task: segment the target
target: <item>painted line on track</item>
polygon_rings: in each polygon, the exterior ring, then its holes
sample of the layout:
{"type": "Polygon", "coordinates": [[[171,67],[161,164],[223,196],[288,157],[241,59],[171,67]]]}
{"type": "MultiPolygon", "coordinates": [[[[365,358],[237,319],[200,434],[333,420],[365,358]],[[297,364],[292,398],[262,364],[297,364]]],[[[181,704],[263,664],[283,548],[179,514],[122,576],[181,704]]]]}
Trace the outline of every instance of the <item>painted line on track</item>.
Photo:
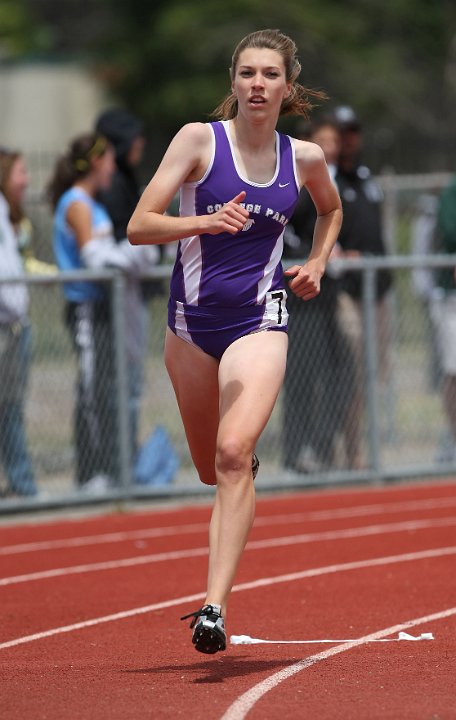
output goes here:
{"type": "MultiPolygon", "coordinates": [[[[394,503],[375,504],[345,508],[336,508],[332,510],[322,510],[280,515],[262,516],[257,516],[254,523],[254,527],[264,527],[285,524],[296,524],[316,521],[338,519],[347,519],[375,514],[387,514],[456,507],[456,497],[450,496],[441,498],[398,502],[394,503]]],[[[4,546],[0,548],[0,556],[59,549],[82,547],[92,545],[116,543],[128,541],[137,541],[170,536],[204,533],[208,531],[209,522],[151,528],[136,530],[42,541],[4,546]]]]}
{"type": "Polygon", "coordinates": [[[311,656],[291,665],[284,669],[275,673],[257,684],[237,698],[237,699],[222,716],[220,720],[243,720],[256,703],[263,698],[265,694],[277,687],[282,682],[287,680],[301,671],[333,656],[363,645],[420,625],[447,618],[456,615],[456,606],[445,610],[410,620],[378,631],[311,656]]]}
{"type": "MultiPolygon", "coordinates": [[[[351,528],[335,531],[327,531],[253,541],[247,543],[245,550],[249,551],[324,541],[332,541],[364,537],[401,532],[407,532],[447,527],[456,525],[456,516],[447,518],[419,520],[351,528]]],[[[162,562],[166,562],[208,556],[208,546],[198,548],[170,551],[115,560],[105,561],[58,568],[14,576],[0,578],[0,587],[55,578],[87,573],[121,569],[162,562]]]]}
{"type": "MultiPolygon", "coordinates": [[[[232,587],[232,592],[241,592],[282,583],[299,581],[307,578],[349,571],[383,566],[405,562],[410,562],[433,558],[456,555],[456,546],[451,546],[398,555],[389,556],[333,565],[310,569],[273,577],[260,578],[256,580],[238,584],[232,587]]],[[[0,650],[13,647],[54,636],[140,615],[205,599],[205,593],[199,593],[163,601],[149,605],[79,622],[74,624],[58,627],[7,641],[0,644],[0,650]]]]}

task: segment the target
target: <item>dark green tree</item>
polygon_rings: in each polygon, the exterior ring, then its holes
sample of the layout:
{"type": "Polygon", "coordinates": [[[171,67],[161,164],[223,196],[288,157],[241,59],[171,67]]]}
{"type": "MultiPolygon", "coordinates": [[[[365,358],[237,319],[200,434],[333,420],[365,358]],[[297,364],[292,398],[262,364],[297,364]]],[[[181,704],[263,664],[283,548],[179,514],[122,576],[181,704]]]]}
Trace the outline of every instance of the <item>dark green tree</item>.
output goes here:
{"type": "Polygon", "coordinates": [[[326,108],[342,103],[352,104],[365,122],[369,145],[378,165],[394,164],[398,170],[442,168],[456,149],[453,129],[456,121],[456,4],[451,0],[333,0],[233,0],[221,6],[219,0],[44,0],[0,0],[0,57],[17,57],[26,53],[41,53],[53,58],[76,57],[92,63],[93,70],[109,88],[113,101],[124,104],[143,117],[160,150],[179,126],[190,120],[205,120],[229,88],[229,68],[233,47],[245,34],[260,27],[279,27],[292,36],[298,45],[302,67],[301,81],[307,86],[325,90],[330,98],[326,108]]]}
{"type": "MultiPolygon", "coordinates": [[[[365,121],[380,164],[401,156],[405,165],[418,162],[416,147],[421,142],[425,156],[433,151],[437,162],[442,162],[453,134],[455,90],[448,81],[451,74],[451,48],[455,45],[456,5],[450,0],[395,0],[394,4],[379,0],[287,0],[281,3],[271,0],[232,0],[221,8],[218,0],[201,0],[197,3],[183,0],[157,0],[150,9],[140,0],[104,0],[111,9],[112,23],[102,44],[105,73],[114,92],[139,113],[159,132],[171,132],[188,120],[204,120],[229,87],[228,69],[234,44],[247,33],[260,27],[280,27],[297,41],[303,69],[301,79],[306,86],[326,89],[331,104],[348,103],[354,106],[365,121]]],[[[424,170],[428,161],[423,157],[421,164],[424,170]]]]}

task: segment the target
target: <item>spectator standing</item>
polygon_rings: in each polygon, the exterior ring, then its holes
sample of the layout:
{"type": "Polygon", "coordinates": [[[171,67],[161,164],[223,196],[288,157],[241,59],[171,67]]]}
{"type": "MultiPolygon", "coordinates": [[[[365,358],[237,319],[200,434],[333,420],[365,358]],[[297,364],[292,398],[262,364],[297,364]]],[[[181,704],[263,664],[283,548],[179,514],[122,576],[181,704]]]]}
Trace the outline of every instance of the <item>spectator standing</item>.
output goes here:
{"type": "MultiPolygon", "coordinates": [[[[361,123],[352,108],[345,106],[335,108],[335,115],[341,134],[341,143],[336,180],[343,206],[343,222],[339,238],[339,244],[345,257],[384,256],[386,251],[383,234],[381,211],[383,196],[382,190],[374,180],[369,169],[361,163],[363,140],[361,123]]],[[[362,422],[364,406],[364,369],[362,283],[362,273],[354,271],[344,273],[342,280],[342,291],[339,296],[339,321],[344,332],[349,340],[355,360],[356,375],[353,396],[346,418],[344,437],[348,464],[351,469],[363,469],[366,465],[362,447],[362,422]]],[[[386,300],[392,279],[390,271],[384,270],[377,273],[376,302],[376,313],[380,376],[385,379],[388,373],[389,357],[389,331],[388,308],[386,300]]]]}
{"type": "MultiPolygon", "coordinates": [[[[66,319],[78,357],[78,381],[75,419],[76,479],[78,485],[89,491],[102,491],[118,481],[117,429],[115,400],[116,396],[110,296],[103,284],[86,281],[65,283],[66,319]]],[[[116,243],[110,218],[105,208],[96,199],[99,192],[109,187],[115,170],[114,150],[105,137],[95,133],[89,133],[75,138],[64,155],[59,159],[49,186],[50,199],[54,208],[54,250],[59,270],[97,269],[114,267],[136,276],[156,262],[158,252],[156,248],[133,249],[127,241],[116,243]]]]}
{"type": "MultiPolygon", "coordinates": [[[[143,157],[145,142],[142,124],[138,118],[122,108],[112,108],[103,112],[97,119],[95,129],[109,141],[115,152],[115,169],[110,186],[98,193],[98,198],[108,212],[113,224],[114,237],[117,243],[123,243],[127,237],[127,225],[140,198],[140,189],[135,172],[143,157]]],[[[142,283],[139,278],[130,277],[127,298],[128,306],[126,310],[128,320],[127,325],[128,373],[129,419],[131,450],[131,459],[135,459],[138,448],[138,433],[140,406],[143,387],[144,365],[147,341],[147,320],[148,310],[147,299],[150,283],[142,283]]]]}
{"type": "MultiPolygon", "coordinates": [[[[340,254],[340,246],[336,244],[330,257],[326,272],[321,281],[320,294],[310,303],[305,303],[293,293],[289,293],[288,304],[290,310],[289,331],[289,348],[284,386],[283,433],[284,466],[299,472],[317,472],[331,468],[335,462],[335,441],[338,433],[344,425],[353,382],[353,367],[350,347],[339,325],[337,315],[337,303],[339,291],[339,279],[330,262],[340,254]]],[[[296,260],[308,257],[311,249],[316,218],[315,207],[309,194],[304,188],[290,222],[285,231],[284,242],[284,258],[296,260]]],[[[331,116],[325,115],[303,128],[300,137],[317,143],[323,150],[331,178],[335,181],[340,145],[340,133],[336,120],[331,116]]]]}
{"type": "MultiPolygon", "coordinates": [[[[24,406],[31,359],[31,340],[28,313],[29,298],[26,285],[22,282],[0,285],[0,455],[8,482],[8,491],[21,496],[35,496],[37,492],[32,464],[27,445],[24,423],[24,406]]],[[[23,261],[19,249],[21,226],[26,219],[22,206],[23,197],[30,181],[24,159],[20,153],[0,147],[0,278],[22,278],[24,273],[23,261]]]]}
{"type": "Polygon", "coordinates": [[[142,159],[145,145],[145,141],[142,123],[136,116],[121,108],[111,108],[100,114],[95,123],[95,131],[106,138],[113,147],[115,154],[115,168],[110,186],[99,193],[98,198],[108,211],[112,221],[115,240],[120,242],[126,239],[127,225],[140,197],[140,189],[136,174],[136,170],[142,159]]]}
{"type": "MultiPolygon", "coordinates": [[[[456,461],[456,271],[454,267],[444,268],[440,274],[439,285],[445,294],[440,303],[438,316],[436,317],[443,375],[442,387],[444,407],[447,415],[451,432],[453,445],[453,453],[452,460],[456,461]]],[[[450,184],[441,194],[438,202],[437,223],[440,248],[443,253],[456,254],[456,174],[450,184]]]]}
{"type": "MultiPolygon", "coordinates": [[[[432,268],[421,267],[413,270],[411,274],[412,288],[421,306],[426,336],[429,340],[429,387],[434,390],[440,387],[442,374],[435,325],[433,321],[434,305],[439,299],[441,291],[437,286],[436,270],[432,268]]],[[[418,197],[415,207],[415,212],[411,222],[410,242],[412,254],[420,256],[430,255],[436,252],[437,231],[436,233],[438,198],[436,193],[423,193],[418,197]]]]}

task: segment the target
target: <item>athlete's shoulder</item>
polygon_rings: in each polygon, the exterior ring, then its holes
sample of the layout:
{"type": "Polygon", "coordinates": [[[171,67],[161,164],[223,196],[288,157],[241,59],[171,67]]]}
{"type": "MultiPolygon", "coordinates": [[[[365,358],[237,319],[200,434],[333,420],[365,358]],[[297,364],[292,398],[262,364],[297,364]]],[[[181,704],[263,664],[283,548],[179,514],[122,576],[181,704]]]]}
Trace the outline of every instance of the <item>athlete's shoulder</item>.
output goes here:
{"type": "Polygon", "coordinates": [[[156,198],[165,187],[167,192],[174,194],[183,183],[198,180],[204,173],[210,159],[213,146],[210,127],[206,123],[196,122],[184,124],[173,137],[156,172],[148,186],[153,188],[153,194],[156,198]]]}
{"type": "Polygon", "coordinates": [[[295,149],[296,165],[301,186],[306,185],[311,178],[315,179],[320,178],[327,173],[327,165],[323,151],[320,146],[315,143],[308,141],[293,139],[295,149]]]}
{"type": "Polygon", "coordinates": [[[203,146],[211,141],[211,131],[208,123],[196,122],[184,124],[176,135],[175,138],[183,142],[192,143],[192,145],[203,146]]]}

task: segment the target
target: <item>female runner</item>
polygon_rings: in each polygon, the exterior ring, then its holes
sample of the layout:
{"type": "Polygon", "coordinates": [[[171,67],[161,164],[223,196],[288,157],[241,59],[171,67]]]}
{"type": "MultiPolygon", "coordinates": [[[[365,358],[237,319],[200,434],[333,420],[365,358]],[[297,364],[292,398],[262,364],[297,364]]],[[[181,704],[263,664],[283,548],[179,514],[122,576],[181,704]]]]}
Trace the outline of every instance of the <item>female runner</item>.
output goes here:
{"type": "Polygon", "coordinates": [[[270,416],[284,378],[287,350],[287,325],[286,294],[282,284],[281,260],[284,228],[292,214],[302,185],[306,187],[318,211],[312,250],[305,264],[288,269],[291,290],[305,301],[319,294],[320,281],[341,225],[340,199],[329,175],[322,150],[313,143],[296,140],[275,131],[279,115],[292,114],[307,116],[310,106],[308,95],[323,96],[306,90],[296,82],[300,69],[294,42],[276,29],[251,33],[238,44],[231,61],[231,92],[214,113],[220,122],[187,124],[175,135],[157,171],[146,188],[129,223],[128,234],[131,244],[158,244],[180,241],[171,282],[168,322],[165,343],[165,363],[174,388],[194,464],[203,483],[217,486],[209,533],[209,557],[207,591],[204,606],[191,615],[194,647],[204,654],[226,649],[225,619],[228,599],[254,517],[255,497],[253,478],[258,467],[254,447],[270,416]],[[180,188],[180,217],[163,214],[180,188]]]}

